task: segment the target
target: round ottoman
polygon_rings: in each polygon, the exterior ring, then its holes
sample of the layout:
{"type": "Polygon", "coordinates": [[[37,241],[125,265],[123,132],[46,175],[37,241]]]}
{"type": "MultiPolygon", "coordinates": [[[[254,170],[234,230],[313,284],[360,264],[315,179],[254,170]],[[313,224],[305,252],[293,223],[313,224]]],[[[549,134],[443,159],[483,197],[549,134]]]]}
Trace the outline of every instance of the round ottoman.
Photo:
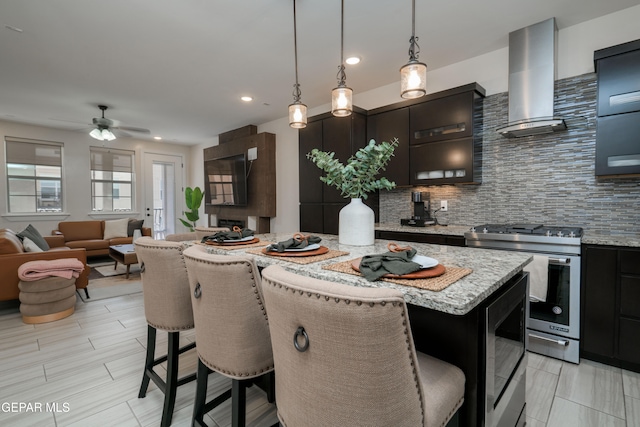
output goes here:
{"type": "Polygon", "coordinates": [[[19,298],[21,303],[20,308],[24,323],[35,324],[50,322],[67,317],[74,313],[76,298],[75,278],[67,279],[59,277],[49,277],[33,281],[20,281],[18,286],[20,291],[19,298]]]}

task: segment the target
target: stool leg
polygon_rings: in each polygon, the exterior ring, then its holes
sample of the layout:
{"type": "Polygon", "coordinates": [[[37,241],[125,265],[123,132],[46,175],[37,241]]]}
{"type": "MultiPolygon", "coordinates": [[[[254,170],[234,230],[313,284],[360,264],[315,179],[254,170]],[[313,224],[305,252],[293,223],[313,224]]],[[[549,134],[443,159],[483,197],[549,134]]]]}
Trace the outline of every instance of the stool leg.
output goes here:
{"type": "Polygon", "coordinates": [[[194,401],[193,426],[205,426],[203,418],[205,413],[206,396],[208,381],[208,376],[210,371],[208,367],[202,363],[202,361],[198,358],[197,379],[197,385],[195,399],[194,401]]]}
{"type": "Polygon", "coordinates": [[[156,341],[156,329],[148,324],[147,341],[147,347],[145,364],[144,369],[142,382],[139,393],[138,397],[143,399],[146,395],[146,392],[148,388],[150,377],[148,371],[153,369],[154,364],[154,360],[156,341]]]}
{"type": "Polygon", "coordinates": [[[179,346],[179,332],[168,332],[168,346],[167,373],[165,395],[163,412],[161,424],[162,427],[166,427],[170,426],[172,418],[175,402],[177,392],[178,374],[179,346]]]}
{"type": "Polygon", "coordinates": [[[246,381],[233,379],[232,382],[232,427],[244,427],[246,422],[246,391],[247,383],[246,381]]]}

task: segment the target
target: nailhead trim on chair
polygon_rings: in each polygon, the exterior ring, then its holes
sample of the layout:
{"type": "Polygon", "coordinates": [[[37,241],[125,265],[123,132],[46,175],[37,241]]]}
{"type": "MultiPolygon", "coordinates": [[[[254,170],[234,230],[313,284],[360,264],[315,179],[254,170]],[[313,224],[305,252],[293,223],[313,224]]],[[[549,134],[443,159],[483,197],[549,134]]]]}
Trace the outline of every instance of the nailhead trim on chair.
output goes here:
{"type": "MultiPolygon", "coordinates": [[[[199,359],[208,367],[213,370],[227,375],[241,378],[246,377],[253,378],[261,374],[270,372],[274,370],[274,366],[271,365],[261,370],[254,372],[231,372],[218,367],[205,358],[198,352],[199,359]]],[[[241,264],[246,266],[253,282],[252,286],[256,295],[256,299],[259,305],[265,319],[268,323],[268,319],[265,307],[258,291],[254,275],[250,263],[246,261],[224,261],[223,265],[230,265],[241,264]]],[[[206,264],[221,264],[210,260],[205,260],[187,255],[187,258],[195,262],[206,264]]]]}
{"type": "MultiPolygon", "coordinates": [[[[401,310],[401,315],[403,319],[402,325],[404,326],[404,333],[406,337],[407,351],[408,349],[410,360],[410,364],[412,368],[414,378],[414,382],[420,403],[422,419],[422,425],[424,425],[425,419],[424,397],[421,392],[418,372],[416,368],[417,364],[413,356],[411,349],[409,337],[409,332],[406,321],[407,315],[404,309],[401,310]]],[[[262,283],[265,284],[280,288],[284,287],[285,291],[289,291],[289,287],[280,283],[275,283],[269,279],[263,278],[262,283]]],[[[396,308],[396,303],[393,301],[384,301],[384,300],[377,303],[373,302],[368,302],[369,306],[372,307],[379,305],[383,307],[389,302],[396,308]]],[[[361,306],[364,301],[359,300],[355,300],[356,305],[361,306]]],[[[344,299],[345,304],[349,305],[352,300],[344,299]]],[[[341,302],[340,298],[334,298],[336,303],[341,302]]],[[[315,294],[318,300],[322,294],[317,293],[315,294]]],[[[332,298],[325,295],[325,300],[328,301],[332,298]]],[[[307,297],[311,297],[311,293],[307,291],[307,297]]],[[[295,288],[290,290],[295,294],[295,288]]],[[[300,291],[299,294],[303,295],[304,291],[300,291]]]]}
{"type": "MultiPolygon", "coordinates": [[[[155,244],[149,245],[142,243],[138,242],[136,244],[150,250],[173,250],[178,252],[183,261],[183,263],[186,273],[186,265],[184,262],[184,257],[183,252],[184,248],[181,246],[156,246],[155,244]]],[[[188,325],[182,328],[168,327],[164,325],[156,324],[151,323],[147,321],[147,323],[157,329],[165,331],[174,332],[189,330],[193,329],[195,326],[194,324],[188,325]]],[[[144,270],[140,272],[144,275],[144,270]]],[[[144,265],[144,263],[141,264],[144,265]]]]}

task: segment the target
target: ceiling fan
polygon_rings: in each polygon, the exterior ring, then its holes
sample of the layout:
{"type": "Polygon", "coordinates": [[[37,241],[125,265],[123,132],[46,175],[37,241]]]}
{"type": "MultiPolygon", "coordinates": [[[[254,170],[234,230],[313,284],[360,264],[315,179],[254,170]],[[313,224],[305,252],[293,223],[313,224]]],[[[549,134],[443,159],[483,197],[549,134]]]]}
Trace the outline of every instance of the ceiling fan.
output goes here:
{"type": "Polygon", "coordinates": [[[132,136],[126,132],[144,133],[149,134],[151,130],[143,128],[127,126],[120,126],[118,122],[111,119],[105,118],[105,111],[109,108],[104,105],[98,105],[98,107],[102,112],[102,117],[95,118],[91,119],[94,127],[90,132],[90,136],[96,139],[110,141],[116,139],[116,133],[120,136],[132,136]]]}

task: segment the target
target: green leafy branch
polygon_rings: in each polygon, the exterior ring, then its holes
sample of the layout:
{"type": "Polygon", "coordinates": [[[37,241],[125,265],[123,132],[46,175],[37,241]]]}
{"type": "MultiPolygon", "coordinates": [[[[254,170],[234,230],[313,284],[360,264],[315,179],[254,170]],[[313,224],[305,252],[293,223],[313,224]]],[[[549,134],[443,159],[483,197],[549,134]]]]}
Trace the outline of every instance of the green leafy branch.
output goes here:
{"type": "Polygon", "coordinates": [[[193,232],[196,225],[196,223],[199,218],[199,210],[203,198],[203,194],[200,188],[196,186],[193,190],[190,186],[185,189],[185,200],[188,211],[184,211],[185,216],[189,222],[185,221],[184,219],[180,218],[180,220],[184,226],[188,228],[193,232]]]}
{"type": "Polygon", "coordinates": [[[367,193],[382,189],[389,190],[395,188],[396,184],[383,177],[376,179],[377,175],[384,169],[393,155],[394,150],[398,145],[398,141],[396,137],[390,142],[382,142],[378,144],[372,139],[365,147],[358,150],[355,155],[350,157],[345,165],[335,158],[335,152],[324,152],[314,148],[306,157],[327,174],[319,179],[330,186],[336,187],[344,198],[368,198],[367,193]]]}

